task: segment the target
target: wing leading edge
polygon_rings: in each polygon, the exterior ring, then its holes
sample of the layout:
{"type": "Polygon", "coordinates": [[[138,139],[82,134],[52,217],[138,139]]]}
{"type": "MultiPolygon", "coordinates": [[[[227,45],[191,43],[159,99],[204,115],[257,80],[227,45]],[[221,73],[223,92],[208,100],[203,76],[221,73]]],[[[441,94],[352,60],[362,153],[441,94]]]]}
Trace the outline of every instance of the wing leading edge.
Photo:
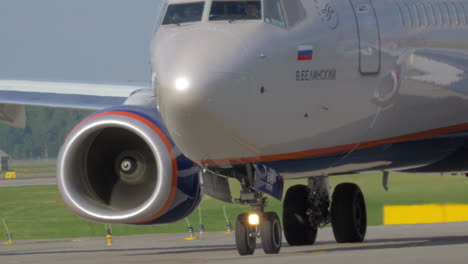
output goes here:
{"type": "Polygon", "coordinates": [[[68,108],[81,109],[96,110],[124,104],[132,95],[142,92],[145,94],[152,94],[151,84],[102,84],[86,83],[64,82],[35,81],[23,80],[0,80],[0,104],[42,106],[68,108]]]}

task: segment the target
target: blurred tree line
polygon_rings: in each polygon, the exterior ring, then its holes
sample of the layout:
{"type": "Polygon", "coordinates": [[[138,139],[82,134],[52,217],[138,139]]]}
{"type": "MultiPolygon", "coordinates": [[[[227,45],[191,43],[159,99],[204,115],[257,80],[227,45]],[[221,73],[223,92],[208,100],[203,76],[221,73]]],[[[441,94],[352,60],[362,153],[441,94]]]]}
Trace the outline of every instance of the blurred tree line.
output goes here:
{"type": "Polygon", "coordinates": [[[34,107],[26,107],[27,123],[26,128],[23,129],[13,128],[6,125],[0,124],[0,148],[11,156],[12,159],[41,159],[56,158],[60,148],[65,138],[74,126],[76,125],[92,112],[81,110],[62,109],[56,108],[34,107]]]}

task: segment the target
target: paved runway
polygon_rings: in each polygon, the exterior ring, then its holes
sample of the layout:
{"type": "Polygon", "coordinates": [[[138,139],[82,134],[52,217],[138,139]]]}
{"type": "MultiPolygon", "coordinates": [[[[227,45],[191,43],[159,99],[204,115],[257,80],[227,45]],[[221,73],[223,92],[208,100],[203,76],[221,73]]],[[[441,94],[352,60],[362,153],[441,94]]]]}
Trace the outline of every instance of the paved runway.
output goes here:
{"type": "Polygon", "coordinates": [[[189,241],[183,239],[186,234],[170,234],[121,237],[114,237],[114,246],[107,246],[105,238],[94,238],[30,241],[19,241],[13,246],[0,246],[0,263],[5,264],[28,263],[66,264],[79,263],[135,263],[243,263],[270,264],[315,263],[357,264],[366,263],[392,264],[399,263],[468,263],[468,222],[461,223],[418,225],[369,227],[366,242],[359,244],[338,244],[334,242],[331,229],[327,228],[320,231],[317,243],[313,246],[291,247],[284,244],[279,255],[265,255],[259,243],[253,256],[242,257],[238,256],[234,243],[234,236],[221,233],[206,233],[204,239],[189,241]]]}
{"type": "Polygon", "coordinates": [[[16,179],[4,179],[3,176],[0,179],[0,187],[24,186],[45,185],[55,185],[56,183],[56,178],[55,173],[38,173],[36,174],[18,174],[16,179]]]}

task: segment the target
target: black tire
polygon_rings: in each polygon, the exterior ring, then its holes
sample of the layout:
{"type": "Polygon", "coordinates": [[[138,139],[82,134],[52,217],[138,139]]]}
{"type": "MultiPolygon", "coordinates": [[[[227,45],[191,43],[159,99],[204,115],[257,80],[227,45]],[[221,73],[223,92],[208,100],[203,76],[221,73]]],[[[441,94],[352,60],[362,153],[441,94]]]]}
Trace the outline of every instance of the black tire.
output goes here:
{"type": "Polygon", "coordinates": [[[237,218],[235,230],[235,236],[236,246],[238,251],[240,255],[251,255],[254,253],[256,245],[256,237],[250,237],[250,233],[254,232],[255,227],[251,227],[248,223],[248,214],[244,213],[245,214],[240,214],[237,218]]]}
{"type": "Polygon", "coordinates": [[[306,212],[308,208],[308,197],[310,192],[310,188],[304,185],[296,185],[289,188],[286,194],[283,205],[283,226],[285,238],[289,245],[296,246],[307,245],[311,245],[315,243],[317,235],[317,226],[313,226],[310,222],[306,212]]]}
{"type": "Polygon", "coordinates": [[[261,240],[264,252],[267,254],[276,254],[280,251],[282,243],[282,233],[280,221],[278,215],[274,212],[268,212],[263,214],[261,224],[261,240]]]}
{"type": "Polygon", "coordinates": [[[356,184],[350,183],[343,183],[336,186],[336,187],[333,193],[331,209],[331,222],[333,231],[335,238],[338,243],[356,243],[361,242],[364,240],[367,228],[367,218],[364,197],[360,189],[356,184]]]}

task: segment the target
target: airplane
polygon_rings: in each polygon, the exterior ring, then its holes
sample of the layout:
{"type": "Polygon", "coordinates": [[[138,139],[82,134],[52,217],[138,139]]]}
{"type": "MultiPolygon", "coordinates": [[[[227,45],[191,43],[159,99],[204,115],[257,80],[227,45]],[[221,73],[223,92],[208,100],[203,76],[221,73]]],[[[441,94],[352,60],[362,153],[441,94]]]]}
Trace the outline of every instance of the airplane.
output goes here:
{"type": "Polygon", "coordinates": [[[380,0],[168,0],[163,8],[151,44],[152,86],[57,83],[13,80],[0,81],[1,121],[18,127],[25,123],[24,105],[40,105],[98,110],[73,129],[63,144],[58,159],[57,180],[62,199],[70,210],[85,219],[101,223],[144,225],[166,224],[183,219],[195,209],[205,193],[221,200],[232,201],[228,178],[238,179],[242,188],[235,202],[252,206],[251,211],[237,216],[235,232],[236,247],[240,255],[253,255],[259,237],[265,254],[278,254],[281,248],[283,234],[290,245],[314,245],[319,228],[331,223],[336,241],[340,243],[359,243],[365,239],[367,224],[365,199],[358,185],[351,183],[338,184],[332,192],[328,177],[374,171],[382,172],[385,188],[390,172],[425,173],[463,172],[467,171],[468,107],[468,1],[380,0]],[[265,193],[283,201],[282,226],[278,214],[264,210],[267,201],[265,193]],[[283,196],[283,180],[307,178],[307,185],[291,186],[283,196]]]}

